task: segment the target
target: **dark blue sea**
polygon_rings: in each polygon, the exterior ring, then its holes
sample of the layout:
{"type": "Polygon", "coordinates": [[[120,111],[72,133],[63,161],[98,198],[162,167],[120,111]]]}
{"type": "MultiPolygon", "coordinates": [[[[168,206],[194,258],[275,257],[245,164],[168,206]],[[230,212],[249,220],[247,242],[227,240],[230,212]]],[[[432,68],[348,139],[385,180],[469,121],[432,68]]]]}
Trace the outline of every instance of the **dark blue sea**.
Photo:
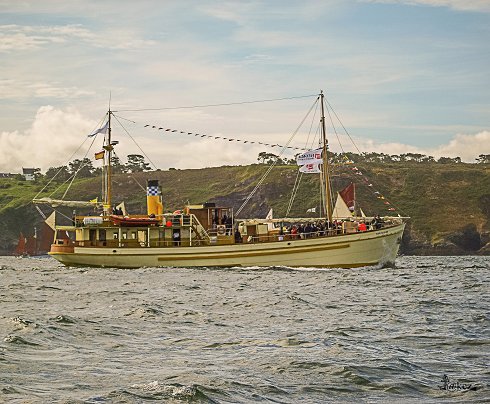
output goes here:
{"type": "Polygon", "coordinates": [[[144,268],[133,270],[65,267],[48,257],[34,258],[0,257],[0,403],[197,403],[364,403],[399,403],[490,402],[490,292],[489,287],[490,261],[489,257],[399,257],[394,268],[326,269],[257,268],[202,269],[144,268]]]}

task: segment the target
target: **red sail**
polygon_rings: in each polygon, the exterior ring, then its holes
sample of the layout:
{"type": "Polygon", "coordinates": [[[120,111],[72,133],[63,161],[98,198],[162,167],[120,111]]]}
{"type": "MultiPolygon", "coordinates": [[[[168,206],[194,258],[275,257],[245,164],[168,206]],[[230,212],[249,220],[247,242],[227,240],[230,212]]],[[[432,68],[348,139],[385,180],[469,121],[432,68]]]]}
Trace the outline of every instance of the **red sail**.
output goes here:
{"type": "Polygon", "coordinates": [[[339,192],[340,195],[348,207],[351,212],[353,212],[355,207],[355,185],[356,184],[352,183],[339,192]]]}
{"type": "Polygon", "coordinates": [[[21,233],[20,232],[19,240],[17,246],[15,250],[15,255],[24,255],[26,252],[26,240],[23,234],[21,233]]]}
{"type": "Polygon", "coordinates": [[[26,239],[25,249],[25,253],[31,256],[38,255],[37,252],[37,238],[33,236],[28,236],[26,239]]]}
{"type": "Polygon", "coordinates": [[[53,242],[54,236],[54,232],[46,223],[42,223],[42,224],[39,241],[38,246],[38,254],[45,254],[50,251],[51,245],[53,242]]]}

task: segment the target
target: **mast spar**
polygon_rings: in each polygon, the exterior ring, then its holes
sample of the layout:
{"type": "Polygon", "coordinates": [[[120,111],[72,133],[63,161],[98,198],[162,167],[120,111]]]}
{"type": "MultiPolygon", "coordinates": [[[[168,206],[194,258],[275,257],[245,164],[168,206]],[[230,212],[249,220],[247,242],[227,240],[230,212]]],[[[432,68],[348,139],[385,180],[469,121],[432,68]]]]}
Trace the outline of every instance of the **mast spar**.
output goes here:
{"type": "Polygon", "coordinates": [[[111,161],[112,153],[114,146],[111,140],[111,118],[112,112],[109,107],[108,114],[107,135],[104,142],[103,149],[105,150],[104,157],[103,193],[103,206],[104,214],[107,215],[111,214],[112,198],[111,161]]]}
{"type": "Polygon", "coordinates": [[[109,107],[108,116],[108,138],[107,143],[108,151],[107,174],[107,195],[106,206],[107,204],[109,210],[111,209],[112,203],[112,197],[111,193],[112,189],[111,178],[111,159],[113,146],[111,140],[111,115],[112,113],[109,107]]]}
{"type": "Polygon", "coordinates": [[[322,172],[325,190],[324,206],[324,210],[327,218],[330,223],[332,220],[331,191],[329,173],[328,158],[327,154],[328,150],[328,142],[326,136],[326,129],[324,109],[324,97],[323,90],[320,91],[321,113],[321,124],[322,138],[323,148],[322,152],[323,168],[322,172]]]}

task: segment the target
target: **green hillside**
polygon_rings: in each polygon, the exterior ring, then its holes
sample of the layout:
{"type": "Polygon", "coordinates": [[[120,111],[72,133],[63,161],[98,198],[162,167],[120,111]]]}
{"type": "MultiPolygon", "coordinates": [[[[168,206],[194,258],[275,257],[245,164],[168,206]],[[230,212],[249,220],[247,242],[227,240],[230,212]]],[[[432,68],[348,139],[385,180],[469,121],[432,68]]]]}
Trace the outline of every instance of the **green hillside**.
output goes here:
{"type": "MultiPolygon", "coordinates": [[[[488,254],[490,215],[490,168],[489,164],[441,163],[419,163],[418,162],[363,163],[354,169],[350,166],[332,167],[333,187],[340,190],[351,182],[357,183],[357,197],[360,207],[368,214],[411,216],[402,247],[402,252],[414,254],[462,254],[477,253],[488,254]],[[396,211],[387,211],[394,206],[396,211]]],[[[268,165],[256,164],[247,166],[231,166],[196,169],[130,173],[114,175],[113,199],[116,204],[124,200],[130,213],[145,213],[145,189],[147,179],[158,179],[162,187],[165,211],[174,211],[189,203],[215,202],[221,205],[232,206],[237,210],[268,169],[268,165]]],[[[30,201],[45,185],[47,180],[42,178],[34,182],[11,179],[0,179],[0,252],[9,253],[14,247],[21,231],[27,235],[32,234],[35,226],[42,218],[30,201]]],[[[275,166],[243,211],[240,217],[265,216],[272,207],[275,217],[285,216],[297,175],[297,166],[275,166]]],[[[307,217],[306,209],[320,206],[318,175],[303,175],[289,217],[307,217]]],[[[64,199],[89,200],[100,195],[101,181],[96,177],[76,180],[64,199]]],[[[66,187],[52,182],[41,196],[48,196],[60,187],[52,196],[61,197],[66,187]]]]}

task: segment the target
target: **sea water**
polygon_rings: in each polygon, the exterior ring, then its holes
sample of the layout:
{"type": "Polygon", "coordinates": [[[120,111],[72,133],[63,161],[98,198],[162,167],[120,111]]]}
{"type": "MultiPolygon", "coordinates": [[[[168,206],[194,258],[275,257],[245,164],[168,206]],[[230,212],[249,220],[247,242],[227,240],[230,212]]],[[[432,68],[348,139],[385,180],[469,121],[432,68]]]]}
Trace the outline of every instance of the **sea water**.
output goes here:
{"type": "Polygon", "coordinates": [[[0,402],[27,403],[151,403],[156,402],[239,403],[262,402],[299,403],[360,402],[488,402],[490,395],[489,275],[490,261],[488,257],[399,257],[394,268],[327,269],[255,268],[149,268],[131,269],[65,267],[48,257],[38,258],[0,257],[0,402]]]}

